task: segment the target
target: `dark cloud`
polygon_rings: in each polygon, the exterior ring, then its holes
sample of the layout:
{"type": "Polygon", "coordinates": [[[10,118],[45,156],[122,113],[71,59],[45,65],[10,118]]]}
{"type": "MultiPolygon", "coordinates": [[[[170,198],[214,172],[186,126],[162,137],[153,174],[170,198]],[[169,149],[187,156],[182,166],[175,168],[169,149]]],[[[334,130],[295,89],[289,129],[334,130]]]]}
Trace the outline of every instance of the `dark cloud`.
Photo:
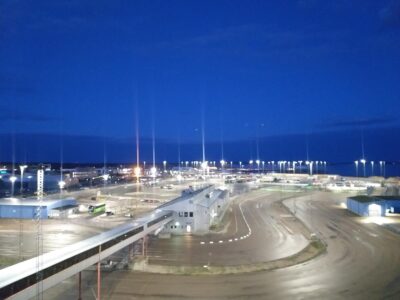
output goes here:
{"type": "Polygon", "coordinates": [[[394,28],[400,28],[400,1],[398,0],[393,0],[395,1],[390,1],[388,5],[382,9],[380,10],[379,15],[385,27],[394,28]]]}
{"type": "Polygon", "coordinates": [[[323,127],[332,129],[335,128],[346,128],[363,127],[380,126],[391,125],[397,121],[397,119],[393,117],[385,117],[381,116],[383,117],[377,117],[361,119],[348,120],[344,120],[330,121],[323,124],[322,125],[323,127]]]}

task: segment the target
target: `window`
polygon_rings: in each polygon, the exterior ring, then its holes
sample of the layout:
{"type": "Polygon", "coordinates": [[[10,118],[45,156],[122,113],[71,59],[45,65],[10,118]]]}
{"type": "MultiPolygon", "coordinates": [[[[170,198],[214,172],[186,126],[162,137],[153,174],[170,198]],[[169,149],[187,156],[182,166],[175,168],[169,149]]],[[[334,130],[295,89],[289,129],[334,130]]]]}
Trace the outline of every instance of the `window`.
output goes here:
{"type": "Polygon", "coordinates": [[[184,216],[187,217],[188,217],[188,212],[184,212],[184,216]]]}
{"type": "Polygon", "coordinates": [[[190,212],[189,215],[191,217],[193,217],[193,212],[190,212]]]}
{"type": "Polygon", "coordinates": [[[183,217],[183,212],[179,212],[179,217],[183,217]]]}

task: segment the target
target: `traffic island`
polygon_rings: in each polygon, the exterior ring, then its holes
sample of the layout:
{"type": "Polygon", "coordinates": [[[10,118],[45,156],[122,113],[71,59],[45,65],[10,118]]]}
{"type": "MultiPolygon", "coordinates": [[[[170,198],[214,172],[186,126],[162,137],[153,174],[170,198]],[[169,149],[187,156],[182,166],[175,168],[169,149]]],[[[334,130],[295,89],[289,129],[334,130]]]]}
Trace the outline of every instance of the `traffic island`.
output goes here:
{"type": "Polygon", "coordinates": [[[306,262],[326,252],[327,247],[320,239],[313,239],[303,250],[291,256],[275,260],[264,262],[249,264],[245,264],[233,266],[219,266],[215,265],[193,266],[169,266],[149,264],[147,259],[141,258],[136,260],[130,264],[130,269],[134,271],[151,273],[183,275],[219,275],[236,274],[263,271],[269,271],[288,267],[306,262]]]}

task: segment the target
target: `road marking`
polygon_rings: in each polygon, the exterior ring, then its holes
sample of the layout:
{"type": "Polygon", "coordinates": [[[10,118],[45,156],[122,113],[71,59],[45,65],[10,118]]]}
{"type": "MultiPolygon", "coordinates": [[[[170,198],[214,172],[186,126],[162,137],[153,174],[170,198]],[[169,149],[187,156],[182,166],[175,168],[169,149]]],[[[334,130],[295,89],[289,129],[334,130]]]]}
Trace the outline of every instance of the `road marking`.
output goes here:
{"type": "Polygon", "coordinates": [[[215,242],[211,241],[210,240],[209,244],[213,244],[215,242]]]}
{"type": "Polygon", "coordinates": [[[221,240],[217,243],[223,243],[223,241],[221,240]]]}
{"type": "Polygon", "coordinates": [[[202,241],[202,242],[199,243],[202,244],[202,245],[206,243],[202,241]]]}

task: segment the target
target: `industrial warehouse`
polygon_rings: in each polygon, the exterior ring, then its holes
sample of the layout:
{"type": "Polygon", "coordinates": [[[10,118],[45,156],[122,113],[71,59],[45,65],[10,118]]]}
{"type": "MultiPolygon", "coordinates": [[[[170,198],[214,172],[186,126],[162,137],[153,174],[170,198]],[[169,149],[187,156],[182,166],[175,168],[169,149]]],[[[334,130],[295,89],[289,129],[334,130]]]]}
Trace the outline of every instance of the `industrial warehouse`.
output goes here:
{"type": "Polygon", "coordinates": [[[396,213],[400,213],[400,196],[367,196],[362,195],[347,198],[347,208],[352,212],[360,216],[368,217],[383,216],[390,214],[396,213]]]}

